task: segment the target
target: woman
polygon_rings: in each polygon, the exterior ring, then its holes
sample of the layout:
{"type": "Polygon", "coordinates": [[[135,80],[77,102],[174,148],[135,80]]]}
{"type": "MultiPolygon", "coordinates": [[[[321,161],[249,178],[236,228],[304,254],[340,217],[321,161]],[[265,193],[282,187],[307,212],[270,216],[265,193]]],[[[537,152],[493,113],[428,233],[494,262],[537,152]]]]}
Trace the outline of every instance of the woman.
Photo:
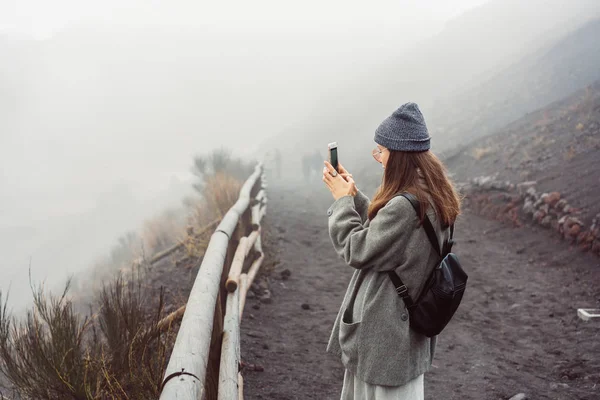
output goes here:
{"type": "Polygon", "coordinates": [[[420,223],[426,212],[434,226],[440,243],[448,239],[450,228],[460,212],[460,200],[446,174],[444,166],[430,150],[430,139],[424,119],[417,105],[411,102],[403,105],[379,126],[375,134],[376,147],[372,155],[384,168],[383,182],[371,201],[357,189],[351,174],[340,165],[338,174],[327,161],[323,173],[323,179],[335,199],[328,211],[330,236],[336,251],[355,271],[349,284],[326,350],[341,357],[345,370],[341,400],[424,399],[424,373],[431,367],[436,340],[417,333],[409,328],[409,316],[405,304],[397,294],[386,271],[394,270],[408,287],[411,298],[417,299],[427,279],[440,260],[420,223]],[[422,206],[422,215],[417,215],[410,202],[398,194],[407,192],[416,195],[422,206]]]}

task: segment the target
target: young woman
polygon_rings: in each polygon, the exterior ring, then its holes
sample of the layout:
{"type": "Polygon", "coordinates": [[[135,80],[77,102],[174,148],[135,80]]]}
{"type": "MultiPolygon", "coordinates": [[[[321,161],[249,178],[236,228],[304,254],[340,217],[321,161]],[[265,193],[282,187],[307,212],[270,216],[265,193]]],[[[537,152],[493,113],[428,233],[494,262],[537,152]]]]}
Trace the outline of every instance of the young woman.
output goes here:
{"type": "Polygon", "coordinates": [[[327,350],[341,357],[345,370],[341,400],[424,399],[424,373],[430,368],[433,358],[436,338],[428,338],[409,329],[409,314],[403,301],[397,294],[387,271],[394,270],[407,286],[411,297],[417,299],[427,279],[440,260],[420,223],[426,212],[434,226],[440,243],[448,239],[450,233],[448,228],[456,219],[460,211],[460,200],[447,176],[443,164],[430,150],[430,139],[424,119],[417,105],[411,102],[403,105],[379,126],[375,134],[376,147],[372,155],[384,168],[383,182],[371,201],[357,189],[351,174],[340,165],[338,174],[329,163],[325,162],[323,179],[335,199],[328,211],[330,236],[336,251],[355,271],[349,284],[341,307],[336,319],[327,350]],[[422,215],[417,215],[410,202],[399,194],[407,192],[416,195],[422,206],[422,215]]]}

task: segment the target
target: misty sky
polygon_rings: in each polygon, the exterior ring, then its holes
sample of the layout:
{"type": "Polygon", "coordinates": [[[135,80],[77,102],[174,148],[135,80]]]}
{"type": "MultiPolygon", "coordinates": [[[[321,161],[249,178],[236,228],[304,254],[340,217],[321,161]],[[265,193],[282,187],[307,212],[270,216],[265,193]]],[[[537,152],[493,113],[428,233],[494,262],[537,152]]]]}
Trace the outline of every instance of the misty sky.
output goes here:
{"type": "Polygon", "coordinates": [[[209,26],[215,29],[241,32],[254,31],[282,32],[291,31],[305,32],[311,30],[334,33],[341,29],[352,29],[357,24],[370,26],[368,31],[403,32],[410,41],[416,36],[439,30],[442,22],[486,1],[484,0],[419,0],[373,1],[368,3],[354,0],[311,0],[296,2],[270,0],[244,1],[202,2],[187,0],[109,0],[100,2],[87,0],[58,0],[50,2],[41,0],[5,0],[0,3],[0,29],[23,33],[41,38],[47,37],[69,25],[84,21],[109,24],[142,24],[187,27],[209,26]]]}
{"type": "Polygon", "coordinates": [[[28,297],[27,269],[31,259],[34,280],[46,279],[52,287],[61,284],[67,275],[87,268],[108,250],[124,232],[138,228],[143,220],[169,206],[177,206],[188,192],[191,155],[223,145],[240,154],[253,154],[257,141],[277,134],[311,114],[315,99],[328,95],[388,57],[393,57],[440,31],[447,20],[486,1],[482,0],[347,1],[320,1],[284,2],[275,0],[222,2],[123,0],[92,1],[70,0],[4,0],[0,2],[0,53],[7,44],[10,57],[0,56],[0,88],[4,85],[9,113],[0,122],[0,145],[2,198],[0,204],[1,289],[6,289],[12,280],[12,304],[19,304],[28,297]]]}

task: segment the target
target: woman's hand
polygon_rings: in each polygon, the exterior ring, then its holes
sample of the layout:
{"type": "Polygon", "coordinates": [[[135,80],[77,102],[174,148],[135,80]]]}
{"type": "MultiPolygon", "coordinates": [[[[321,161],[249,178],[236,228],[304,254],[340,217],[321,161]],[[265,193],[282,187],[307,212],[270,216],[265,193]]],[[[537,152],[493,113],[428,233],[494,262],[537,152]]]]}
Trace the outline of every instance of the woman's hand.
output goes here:
{"type": "Polygon", "coordinates": [[[338,167],[340,173],[338,174],[329,162],[325,161],[325,166],[323,172],[323,180],[331,192],[335,200],[348,195],[355,196],[357,192],[356,186],[351,174],[339,164],[338,167]]]}

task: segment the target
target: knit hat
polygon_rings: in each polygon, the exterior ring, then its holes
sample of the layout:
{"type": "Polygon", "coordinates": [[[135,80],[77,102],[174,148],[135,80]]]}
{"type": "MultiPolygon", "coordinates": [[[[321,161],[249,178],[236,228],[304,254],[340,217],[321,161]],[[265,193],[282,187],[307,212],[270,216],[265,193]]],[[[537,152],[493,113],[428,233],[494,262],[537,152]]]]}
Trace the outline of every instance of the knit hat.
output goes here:
{"type": "Polygon", "coordinates": [[[378,144],[385,147],[389,150],[411,152],[418,152],[430,150],[430,137],[422,114],[417,104],[410,102],[401,106],[389,117],[384,120],[376,130],[374,141],[378,144]]]}

